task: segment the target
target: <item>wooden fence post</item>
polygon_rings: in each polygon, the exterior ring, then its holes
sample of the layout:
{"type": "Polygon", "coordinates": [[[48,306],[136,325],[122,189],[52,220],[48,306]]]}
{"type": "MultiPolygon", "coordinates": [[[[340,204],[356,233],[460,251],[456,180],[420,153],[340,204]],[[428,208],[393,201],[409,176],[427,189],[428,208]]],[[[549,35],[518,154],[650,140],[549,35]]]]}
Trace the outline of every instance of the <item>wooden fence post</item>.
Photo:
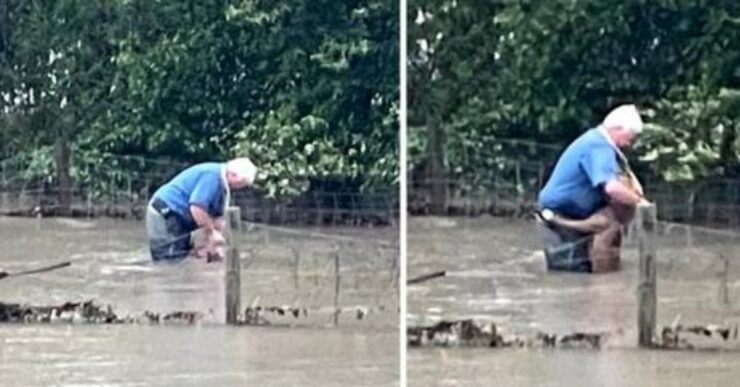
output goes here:
{"type": "Polygon", "coordinates": [[[240,298],[241,292],[241,264],[240,257],[236,240],[241,231],[241,223],[240,208],[236,207],[229,207],[227,211],[228,248],[225,265],[225,301],[226,323],[232,325],[238,324],[238,317],[241,306],[240,298]]]}
{"type": "Polygon", "coordinates": [[[656,316],[657,306],[656,283],[656,255],[655,236],[657,221],[655,204],[648,203],[637,206],[637,224],[638,240],[639,262],[638,297],[638,346],[648,348],[653,346],[653,336],[656,329],[656,316]]]}
{"type": "Polygon", "coordinates": [[[334,299],[334,327],[338,326],[339,320],[339,316],[341,312],[339,305],[340,283],[341,279],[340,272],[340,255],[341,249],[337,249],[334,255],[335,280],[334,299]]]}

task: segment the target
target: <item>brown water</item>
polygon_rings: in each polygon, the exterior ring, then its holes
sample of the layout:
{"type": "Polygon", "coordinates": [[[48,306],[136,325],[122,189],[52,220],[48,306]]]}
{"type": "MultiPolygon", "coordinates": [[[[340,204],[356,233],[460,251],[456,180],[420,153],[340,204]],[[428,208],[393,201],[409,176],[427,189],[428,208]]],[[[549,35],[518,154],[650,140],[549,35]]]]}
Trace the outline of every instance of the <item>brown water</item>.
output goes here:
{"type": "Polygon", "coordinates": [[[731,387],[738,386],[740,355],[725,353],[647,351],[631,349],[592,351],[586,350],[504,350],[494,351],[482,349],[430,349],[409,350],[409,386],[439,386],[574,387],[673,387],[694,386],[731,387]]]}
{"type": "MultiPolygon", "coordinates": [[[[223,266],[190,259],[176,264],[150,264],[144,241],[143,223],[134,221],[0,218],[0,269],[12,272],[68,260],[74,261],[71,267],[43,274],[0,280],[0,301],[49,305],[66,301],[94,299],[97,303],[110,304],[118,314],[140,314],[147,310],[161,313],[177,310],[199,311],[206,316],[202,323],[192,326],[152,325],[6,325],[0,326],[0,386],[88,385],[93,386],[247,386],[397,386],[399,373],[396,292],[384,287],[382,292],[364,288],[359,284],[343,284],[341,306],[384,305],[383,311],[371,313],[363,321],[343,316],[339,328],[326,327],[331,320],[316,312],[317,318],[291,327],[229,327],[221,324],[223,313],[223,266]]],[[[250,256],[244,259],[242,300],[246,304],[262,294],[262,299],[275,302],[288,300],[274,296],[274,289],[291,288],[283,292],[296,302],[294,294],[310,293],[327,295],[299,301],[301,306],[324,307],[328,293],[323,276],[302,274],[313,272],[308,251],[301,264],[298,288],[293,289],[292,272],[283,265],[263,261],[271,257],[259,252],[271,251],[279,241],[251,238],[250,256]]],[[[316,250],[322,243],[313,238],[306,238],[316,250]]],[[[346,276],[351,278],[352,265],[345,263],[346,276]]]]}
{"type": "MultiPolygon", "coordinates": [[[[616,273],[593,275],[546,272],[534,224],[524,220],[483,217],[474,219],[448,218],[410,218],[408,229],[408,276],[412,277],[441,270],[448,270],[448,276],[408,287],[408,324],[430,324],[440,320],[467,318],[496,322],[505,335],[529,336],[538,331],[560,334],[576,332],[609,332],[605,348],[599,351],[567,350],[440,348],[409,349],[408,364],[410,386],[490,386],[666,386],[691,385],[736,386],[740,375],[740,354],[738,341],[708,343],[723,351],[682,352],[637,350],[636,345],[636,251],[628,244],[623,255],[623,269],[616,273]]],[[[695,238],[688,242],[682,236],[669,232],[659,235],[658,268],[659,326],[670,324],[678,315],[684,325],[740,321],[740,277],[735,259],[730,268],[726,287],[729,301],[725,303],[719,300],[719,256],[732,256],[738,242],[730,238],[695,238]]]]}

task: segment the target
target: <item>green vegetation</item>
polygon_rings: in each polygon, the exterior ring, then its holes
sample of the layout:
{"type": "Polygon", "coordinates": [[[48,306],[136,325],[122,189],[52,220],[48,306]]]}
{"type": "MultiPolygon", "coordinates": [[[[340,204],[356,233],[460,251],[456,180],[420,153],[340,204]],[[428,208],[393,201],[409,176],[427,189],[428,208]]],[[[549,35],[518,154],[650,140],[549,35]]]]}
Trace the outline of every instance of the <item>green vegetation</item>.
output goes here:
{"type": "Polygon", "coordinates": [[[516,139],[562,147],[584,130],[597,124],[610,109],[621,103],[637,103],[650,125],[632,155],[639,173],[648,180],[683,182],[739,176],[740,126],[740,3],[730,0],[706,1],[680,0],[553,0],[549,1],[503,0],[484,2],[467,2],[452,0],[409,0],[409,127],[411,168],[415,184],[428,191],[435,211],[443,211],[445,197],[451,195],[448,180],[478,186],[489,183],[507,160],[523,160],[533,166],[552,163],[556,151],[523,152],[520,146],[502,146],[503,140],[516,139]]]}
{"type": "Polygon", "coordinates": [[[63,189],[81,180],[104,180],[127,174],[144,175],[148,170],[105,164],[115,154],[192,163],[246,154],[253,158],[265,174],[262,184],[271,196],[293,195],[306,191],[309,179],[341,179],[368,189],[390,187],[398,178],[398,3],[390,0],[331,1],[323,0],[235,0],[231,1],[161,0],[0,0],[0,160],[26,160],[25,172],[52,180],[63,189]]]}

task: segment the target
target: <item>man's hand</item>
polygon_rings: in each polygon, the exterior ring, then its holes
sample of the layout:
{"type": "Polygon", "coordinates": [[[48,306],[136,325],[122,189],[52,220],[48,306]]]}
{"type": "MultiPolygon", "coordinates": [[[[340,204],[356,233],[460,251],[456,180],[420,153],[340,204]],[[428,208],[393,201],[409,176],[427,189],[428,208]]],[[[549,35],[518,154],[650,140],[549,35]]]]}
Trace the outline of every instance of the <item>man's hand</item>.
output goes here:
{"type": "Polygon", "coordinates": [[[210,232],[204,229],[194,231],[193,246],[192,254],[197,258],[203,258],[207,259],[207,262],[223,260],[226,254],[227,244],[223,233],[214,229],[210,232]]]}
{"type": "Polygon", "coordinates": [[[226,222],[224,218],[214,218],[213,221],[215,230],[219,231],[220,232],[224,232],[226,228],[226,222]]]}

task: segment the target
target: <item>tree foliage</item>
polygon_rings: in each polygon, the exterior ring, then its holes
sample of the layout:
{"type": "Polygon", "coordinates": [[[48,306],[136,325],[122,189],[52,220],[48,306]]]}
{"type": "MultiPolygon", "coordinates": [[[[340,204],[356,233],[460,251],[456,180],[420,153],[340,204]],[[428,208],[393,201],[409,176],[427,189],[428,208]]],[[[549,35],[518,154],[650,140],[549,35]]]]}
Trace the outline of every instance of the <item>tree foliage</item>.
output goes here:
{"type": "Polygon", "coordinates": [[[226,0],[205,2],[192,0],[63,0],[52,2],[37,0],[4,0],[9,12],[0,65],[0,160],[10,157],[43,157],[38,150],[68,149],[72,173],[112,155],[160,157],[191,163],[246,154],[254,158],[264,171],[263,185],[273,194],[294,194],[307,189],[307,179],[329,176],[350,180],[369,188],[387,186],[397,179],[398,18],[396,2],[387,0],[361,0],[346,2],[293,0],[226,0]]]}
{"type": "MultiPolygon", "coordinates": [[[[503,139],[522,139],[544,144],[565,145],[587,128],[595,126],[610,109],[621,103],[636,103],[650,125],[634,150],[641,172],[667,180],[693,180],[709,176],[737,176],[740,171],[738,132],[740,84],[740,3],[732,1],[647,0],[558,0],[548,1],[502,0],[482,4],[455,0],[409,0],[410,135],[412,168],[423,168],[436,151],[429,149],[430,128],[438,128],[445,140],[442,149],[447,174],[463,169],[488,179],[498,159],[522,157],[520,150],[505,154],[496,151],[496,144],[503,139]]],[[[528,161],[550,162],[551,152],[526,156],[528,161]]]]}

